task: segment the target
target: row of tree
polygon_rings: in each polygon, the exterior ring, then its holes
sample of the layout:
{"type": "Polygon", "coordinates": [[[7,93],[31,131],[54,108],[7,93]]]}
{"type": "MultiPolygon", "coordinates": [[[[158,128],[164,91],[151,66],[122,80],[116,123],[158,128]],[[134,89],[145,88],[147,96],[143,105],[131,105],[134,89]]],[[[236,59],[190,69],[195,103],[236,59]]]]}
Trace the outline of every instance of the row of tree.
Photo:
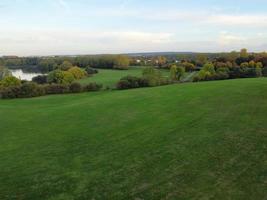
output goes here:
{"type": "Polygon", "coordinates": [[[88,92],[97,91],[101,90],[102,86],[102,85],[96,83],[92,83],[85,85],[81,85],[80,83],[74,82],[70,84],[48,84],[42,85],[32,82],[22,82],[14,77],[10,76],[11,77],[7,77],[0,82],[2,82],[0,86],[0,98],[6,99],[19,98],[26,98],[35,97],[54,94],[60,94],[77,93],[88,92]]]}
{"type": "Polygon", "coordinates": [[[207,62],[218,63],[216,62],[223,63],[227,63],[233,66],[239,66],[243,63],[254,61],[255,63],[262,62],[263,67],[267,67],[267,52],[257,53],[250,53],[245,49],[241,49],[241,52],[234,51],[227,53],[187,53],[173,54],[162,56],[164,55],[155,56],[151,55],[147,56],[139,56],[131,59],[131,65],[136,66],[156,66],[162,68],[170,68],[173,64],[180,65],[186,65],[190,64],[192,66],[186,66],[195,70],[200,68],[204,66],[207,62]]]}
{"type": "Polygon", "coordinates": [[[102,55],[100,56],[87,56],[67,57],[63,57],[61,56],[55,57],[4,57],[0,58],[0,64],[9,68],[20,68],[26,71],[34,71],[49,72],[57,69],[61,69],[69,66],[67,65],[72,65],[77,66],[81,68],[85,68],[89,66],[93,68],[119,69],[128,69],[129,63],[130,65],[130,60],[128,56],[120,55],[102,55]]]}

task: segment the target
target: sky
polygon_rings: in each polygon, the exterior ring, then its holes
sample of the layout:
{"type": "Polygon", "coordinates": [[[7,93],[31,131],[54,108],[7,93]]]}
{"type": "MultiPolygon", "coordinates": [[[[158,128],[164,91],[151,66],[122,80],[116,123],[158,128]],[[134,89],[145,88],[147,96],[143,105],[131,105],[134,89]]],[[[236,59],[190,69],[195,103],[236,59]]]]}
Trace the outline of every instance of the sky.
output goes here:
{"type": "Polygon", "coordinates": [[[68,55],[87,54],[120,53],[152,52],[173,51],[186,52],[190,51],[199,52],[222,52],[236,50],[243,48],[258,52],[267,50],[267,0],[261,0],[169,0],[0,0],[0,55],[15,55],[22,56],[45,55],[68,55]]]}

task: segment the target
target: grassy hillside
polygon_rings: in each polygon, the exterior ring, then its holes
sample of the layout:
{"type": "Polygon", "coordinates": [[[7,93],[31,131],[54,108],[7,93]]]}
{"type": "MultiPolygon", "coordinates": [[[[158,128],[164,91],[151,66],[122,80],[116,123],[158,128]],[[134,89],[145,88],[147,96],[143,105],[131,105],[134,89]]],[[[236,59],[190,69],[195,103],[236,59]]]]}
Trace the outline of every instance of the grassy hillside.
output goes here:
{"type": "MultiPolygon", "coordinates": [[[[101,84],[103,84],[104,87],[108,87],[107,86],[112,88],[115,87],[116,83],[123,77],[130,75],[132,76],[136,76],[140,77],[144,68],[145,67],[130,67],[130,69],[128,70],[118,70],[102,69],[98,69],[99,73],[94,75],[91,77],[85,79],[79,80],[79,83],[84,84],[86,84],[94,82],[101,84]]],[[[163,75],[163,76],[168,77],[170,73],[169,72],[168,70],[161,70],[163,75]]]]}
{"type": "Polygon", "coordinates": [[[87,94],[52,96],[30,99],[0,100],[0,199],[17,199],[26,200],[47,199],[51,200],[94,199],[235,199],[264,199],[267,195],[267,91],[267,79],[245,79],[178,85],[123,91],[101,92],[87,94]]]}

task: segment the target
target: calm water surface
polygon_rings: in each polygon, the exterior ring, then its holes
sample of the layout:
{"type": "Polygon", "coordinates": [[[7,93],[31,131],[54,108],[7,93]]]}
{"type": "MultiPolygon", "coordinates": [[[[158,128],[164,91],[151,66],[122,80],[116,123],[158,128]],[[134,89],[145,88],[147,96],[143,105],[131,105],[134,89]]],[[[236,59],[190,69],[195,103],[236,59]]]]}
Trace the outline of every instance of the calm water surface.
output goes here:
{"type": "Polygon", "coordinates": [[[27,72],[23,72],[22,69],[14,69],[10,70],[13,76],[15,76],[15,77],[20,79],[23,80],[31,81],[33,77],[40,75],[44,75],[41,73],[35,73],[27,72]]]}

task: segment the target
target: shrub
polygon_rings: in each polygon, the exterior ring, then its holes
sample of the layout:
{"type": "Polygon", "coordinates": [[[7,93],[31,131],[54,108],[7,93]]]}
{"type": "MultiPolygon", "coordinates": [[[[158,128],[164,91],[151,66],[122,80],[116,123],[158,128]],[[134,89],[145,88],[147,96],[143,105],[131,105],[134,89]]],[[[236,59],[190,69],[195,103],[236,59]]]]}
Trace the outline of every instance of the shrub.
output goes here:
{"type": "Polygon", "coordinates": [[[83,89],[83,90],[88,92],[93,91],[97,91],[101,90],[103,86],[100,84],[95,83],[91,83],[86,85],[85,85],[83,89]]]}
{"type": "Polygon", "coordinates": [[[18,98],[20,93],[20,86],[9,86],[11,87],[6,87],[1,89],[0,93],[0,97],[4,99],[9,99],[18,98]]]}
{"type": "Polygon", "coordinates": [[[116,88],[120,90],[127,89],[133,88],[131,86],[130,88],[130,83],[126,80],[121,80],[117,83],[116,88]]]}
{"type": "Polygon", "coordinates": [[[117,84],[117,89],[121,90],[126,89],[131,89],[136,88],[145,87],[149,86],[149,80],[145,79],[146,78],[142,78],[131,76],[128,76],[121,78],[119,82],[117,84]]]}
{"type": "Polygon", "coordinates": [[[21,85],[20,90],[18,96],[19,97],[34,97],[41,96],[45,94],[45,90],[44,87],[37,84],[33,82],[27,82],[21,85]]]}
{"type": "Polygon", "coordinates": [[[75,83],[71,83],[69,87],[70,92],[73,93],[78,93],[82,92],[82,85],[80,83],[74,82],[75,83]]]}
{"type": "Polygon", "coordinates": [[[65,84],[49,84],[51,85],[47,85],[44,87],[46,95],[47,94],[61,94],[68,93],[69,91],[69,86],[65,84]]]}
{"type": "MultiPolygon", "coordinates": [[[[249,78],[258,77],[262,76],[262,69],[259,67],[253,68],[239,67],[235,67],[229,72],[230,78],[249,78]]],[[[264,74],[264,70],[263,68],[263,72],[264,74]]]]}
{"type": "Polygon", "coordinates": [[[85,69],[85,71],[86,71],[88,75],[90,75],[98,73],[98,70],[95,69],[90,67],[91,66],[87,66],[85,69]]]}
{"type": "Polygon", "coordinates": [[[230,72],[229,68],[224,67],[226,68],[219,68],[216,70],[215,79],[218,80],[224,80],[229,78],[229,72],[230,72]]]}
{"type": "Polygon", "coordinates": [[[34,77],[33,76],[32,81],[38,84],[46,84],[47,82],[47,75],[40,75],[38,76],[34,77]]]}

